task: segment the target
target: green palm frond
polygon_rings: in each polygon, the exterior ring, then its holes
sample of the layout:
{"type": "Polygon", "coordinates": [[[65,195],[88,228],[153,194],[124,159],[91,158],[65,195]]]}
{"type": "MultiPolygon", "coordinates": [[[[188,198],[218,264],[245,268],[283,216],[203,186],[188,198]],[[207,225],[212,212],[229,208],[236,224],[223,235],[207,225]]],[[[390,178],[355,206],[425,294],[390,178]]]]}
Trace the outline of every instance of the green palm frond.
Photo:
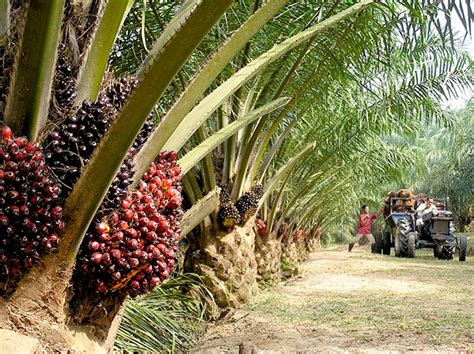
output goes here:
{"type": "Polygon", "coordinates": [[[115,345],[117,350],[129,352],[169,352],[173,347],[176,352],[187,352],[191,346],[195,343],[204,332],[206,323],[206,313],[214,312],[218,309],[211,292],[206,288],[202,277],[192,273],[188,274],[184,273],[166,281],[159,286],[149,295],[129,300],[125,308],[122,322],[119,328],[115,345]]]}

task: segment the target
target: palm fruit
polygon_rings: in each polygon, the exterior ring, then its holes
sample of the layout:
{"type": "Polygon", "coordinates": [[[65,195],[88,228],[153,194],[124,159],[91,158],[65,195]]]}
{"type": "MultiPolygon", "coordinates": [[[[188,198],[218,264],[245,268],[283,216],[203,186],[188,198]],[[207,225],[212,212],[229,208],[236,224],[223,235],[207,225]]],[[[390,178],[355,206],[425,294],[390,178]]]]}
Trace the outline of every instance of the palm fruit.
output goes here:
{"type": "Polygon", "coordinates": [[[241,224],[241,216],[239,212],[232,202],[230,194],[230,190],[228,186],[224,185],[225,186],[221,186],[220,197],[219,195],[220,201],[220,206],[218,214],[218,219],[221,226],[227,229],[231,229],[237,224],[241,224]]]}
{"type": "Polygon", "coordinates": [[[295,242],[303,238],[304,234],[304,230],[300,229],[298,229],[294,231],[293,236],[293,241],[295,241],[295,242]]]}
{"type": "Polygon", "coordinates": [[[56,127],[49,135],[45,141],[46,159],[49,166],[62,183],[66,186],[63,197],[67,197],[74,184],[80,176],[82,170],[89,160],[94,150],[109,127],[114,117],[123,104],[121,100],[125,98],[133,88],[136,83],[135,79],[129,79],[125,78],[113,85],[106,91],[100,94],[96,102],[85,101],[75,115],[71,115],[61,124],[56,127]],[[118,95],[119,90],[123,91],[122,95],[118,95]]]}
{"type": "Polygon", "coordinates": [[[258,203],[255,206],[254,199],[252,192],[247,192],[238,199],[235,205],[241,216],[243,223],[245,223],[249,218],[255,214],[257,209],[258,203]]]}
{"type": "Polygon", "coordinates": [[[121,205],[123,198],[127,196],[128,192],[128,186],[132,183],[132,179],[134,171],[133,159],[136,153],[135,149],[131,148],[127,154],[118,173],[111,184],[103,201],[95,217],[101,218],[111,211],[117,209],[121,205]]]}
{"type": "MultiPolygon", "coordinates": [[[[111,84],[106,90],[101,93],[95,102],[84,101],[76,114],[71,115],[61,124],[56,127],[45,140],[46,158],[49,166],[65,187],[62,197],[66,198],[79,178],[84,167],[88,162],[94,150],[110,126],[138,81],[132,77],[125,77],[111,84]]],[[[113,182],[105,199],[106,205],[103,206],[109,209],[118,207],[118,203],[123,196],[127,194],[133,172],[133,158],[138,148],[140,148],[151,133],[154,126],[150,117],[146,122],[135,142],[125,159],[120,171],[113,182]]]]}
{"type": "MultiPolygon", "coordinates": [[[[52,95],[53,100],[52,104],[53,108],[56,108],[62,112],[66,112],[73,106],[76,95],[76,90],[75,69],[71,62],[66,54],[66,46],[63,44],[59,44],[58,57],[56,65],[52,95]]],[[[57,110],[51,109],[52,113],[57,110]]]]}
{"type": "Polygon", "coordinates": [[[116,110],[120,110],[122,108],[131,92],[135,88],[139,81],[133,76],[124,77],[117,81],[112,83],[110,87],[103,93],[103,99],[107,98],[107,102],[113,106],[116,110]]]}
{"type": "Polygon", "coordinates": [[[266,234],[266,223],[265,221],[261,219],[257,219],[255,223],[255,224],[257,228],[258,234],[261,236],[265,236],[266,234]]]}
{"type": "Polygon", "coordinates": [[[62,219],[63,209],[59,199],[60,190],[46,166],[43,154],[36,145],[32,144],[25,138],[14,138],[9,127],[1,128],[0,144],[0,294],[9,295],[14,289],[19,279],[45,255],[57,249],[60,234],[64,226],[62,219]]]}
{"type": "Polygon", "coordinates": [[[259,202],[261,198],[262,198],[264,193],[264,189],[262,185],[261,184],[257,184],[252,188],[252,192],[254,196],[259,202]]]}
{"type": "Polygon", "coordinates": [[[230,190],[228,186],[227,185],[226,185],[221,186],[220,196],[219,194],[220,202],[222,204],[231,203],[231,199],[230,190]]]}
{"type": "Polygon", "coordinates": [[[154,124],[151,116],[145,122],[133,145],[133,149],[139,150],[143,145],[149,137],[153,131],[154,127],[154,124]]]}
{"type": "Polygon", "coordinates": [[[218,219],[221,225],[225,228],[229,229],[233,228],[236,224],[240,224],[241,222],[241,216],[239,212],[235,206],[231,203],[224,203],[226,204],[221,204],[218,214],[218,219]]]}
{"type": "Polygon", "coordinates": [[[176,263],[177,241],[180,235],[179,220],[182,214],[181,206],[182,202],[180,179],[181,179],[181,169],[176,163],[176,152],[162,152],[144,175],[136,191],[130,193],[121,200],[121,206],[115,210],[100,218],[96,217],[87,233],[81,248],[75,270],[75,282],[77,287],[83,287],[99,293],[121,292],[133,296],[147,293],[172,273],[176,263]]]}
{"type": "Polygon", "coordinates": [[[246,193],[241,197],[237,201],[235,205],[239,212],[241,216],[243,223],[249,220],[255,214],[258,209],[259,202],[263,194],[263,186],[259,185],[255,185],[251,191],[246,193]]]}
{"type": "Polygon", "coordinates": [[[388,193],[384,200],[384,218],[388,217],[390,215],[391,209],[391,199],[392,197],[396,197],[396,192],[392,191],[388,193]]]}

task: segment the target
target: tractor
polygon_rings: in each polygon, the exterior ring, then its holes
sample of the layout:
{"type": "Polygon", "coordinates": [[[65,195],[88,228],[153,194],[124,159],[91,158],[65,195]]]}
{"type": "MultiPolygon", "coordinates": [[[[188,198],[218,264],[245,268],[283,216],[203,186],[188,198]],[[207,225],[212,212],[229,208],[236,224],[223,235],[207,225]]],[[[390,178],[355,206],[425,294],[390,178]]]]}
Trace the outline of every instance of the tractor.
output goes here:
{"type": "Polygon", "coordinates": [[[395,256],[413,258],[416,256],[416,250],[423,248],[432,248],[436,258],[449,260],[452,259],[457,248],[459,252],[459,261],[465,261],[467,250],[467,236],[456,237],[454,225],[454,220],[451,211],[449,211],[449,197],[442,200],[435,200],[437,210],[424,214],[420,215],[416,211],[416,207],[421,203],[421,198],[411,197],[407,198],[395,196],[391,196],[387,202],[385,218],[385,228],[383,232],[375,235],[375,244],[372,250],[375,253],[382,253],[389,256],[394,246],[395,256]]]}

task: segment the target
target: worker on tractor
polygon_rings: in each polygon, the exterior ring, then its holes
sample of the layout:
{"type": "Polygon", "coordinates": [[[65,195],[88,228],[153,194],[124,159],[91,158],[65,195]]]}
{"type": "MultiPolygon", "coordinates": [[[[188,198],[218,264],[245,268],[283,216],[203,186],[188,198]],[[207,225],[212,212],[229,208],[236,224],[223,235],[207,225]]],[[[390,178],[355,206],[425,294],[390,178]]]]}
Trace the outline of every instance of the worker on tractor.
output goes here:
{"type": "Polygon", "coordinates": [[[421,201],[416,210],[416,224],[417,226],[421,226],[423,225],[425,220],[429,219],[431,215],[437,215],[438,211],[438,209],[432,197],[428,197],[426,201],[422,200],[421,201]]]}
{"type": "Polygon", "coordinates": [[[362,209],[362,213],[359,217],[359,225],[357,229],[356,234],[354,241],[349,244],[348,250],[350,253],[354,246],[362,237],[366,238],[369,242],[371,246],[376,242],[371,232],[371,227],[372,221],[376,219],[378,215],[376,214],[370,214],[368,205],[363,205],[361,209],[362,209]]]}

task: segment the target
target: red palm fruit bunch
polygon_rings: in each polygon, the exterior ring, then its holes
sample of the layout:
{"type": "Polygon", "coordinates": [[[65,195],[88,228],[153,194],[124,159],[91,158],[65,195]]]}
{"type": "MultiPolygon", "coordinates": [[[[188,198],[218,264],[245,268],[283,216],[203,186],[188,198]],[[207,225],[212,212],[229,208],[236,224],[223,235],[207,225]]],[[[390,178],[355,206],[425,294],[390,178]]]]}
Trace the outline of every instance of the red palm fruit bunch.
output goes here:
{"type": "Polygon", "coordinates": [[[261,219],[257,219],[255,223],[258,232],[260,236],[264,236],[266,233],[266,223],[265,221],[261,219]]]}
{"type": "Polygon", "coordinates": [[[297,229],[293,234],[293,241],[297,241],[301,239],[304,235],[304,230],[300,229],[297,229]]]}
{"type": "Polygon", "coordinates": [[[176,163],[176,152],[162,152],[144,175],[137,189],[123,198],[120,208],[100,220],[96,220],[93,227],[88,233],[82,246],[76,267],[77,279],[83,282],[84,286],[100,293],[106,293],[116,291],[124,291],[132,296],[147,293],[159,283],[169,277],[175,266],[175,253],[177,249],[177,240],[180,234],[179,221],[182,213],[181,176],[181,169],[176,163]]]}
{"type": "Polygon", "coordinates": [[[19,279],[45,255],[57,249],[60,233],[64,226],[62,219],[63,211],[59,196],[60,190],[46,166],[44,156],[37,146],[29,142],[26,138],[14,137],[9,127],[2,127],[0,138],[0,294],[5,295],[11,293],[14,289],[19,279]]]}

